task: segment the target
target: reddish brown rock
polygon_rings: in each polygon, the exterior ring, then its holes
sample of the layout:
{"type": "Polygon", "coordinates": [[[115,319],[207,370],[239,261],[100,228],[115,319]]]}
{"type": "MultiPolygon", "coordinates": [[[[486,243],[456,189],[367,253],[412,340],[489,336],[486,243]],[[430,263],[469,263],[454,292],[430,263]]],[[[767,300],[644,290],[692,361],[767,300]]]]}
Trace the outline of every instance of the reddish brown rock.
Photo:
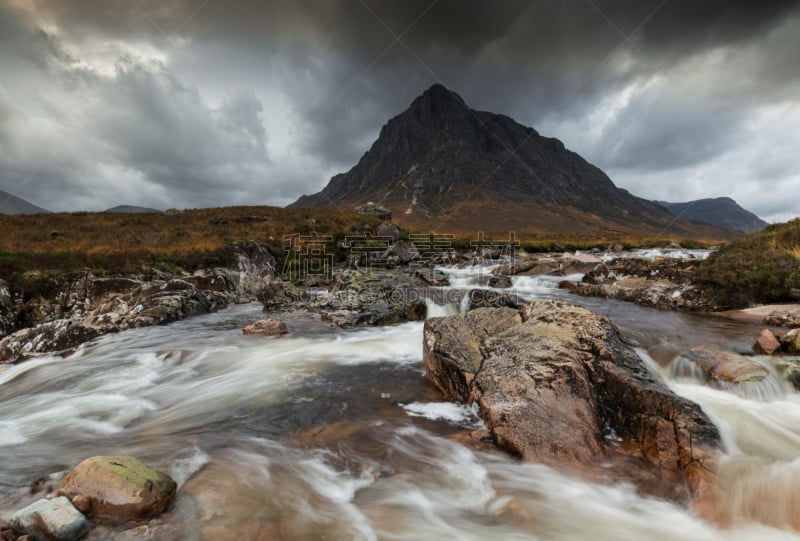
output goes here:
{"type": "Polygon", "coordinates": [[[771,355],[776,352],[780,351],[781,345],[779,341],[771,331],[767,329],[763,329],[756,340],[753,348],[755,352],[767,355],[771,355]]]}
{"type": "Polygon", "coordinates": [[[62,481],[57,491],[58,495],[67,497],[81,507],[89,509],[89,517],[94,521],[105,524],[119,524],[131,521],[142,521],[160,513],[174,500],[177,484],[168,476],[151,468],[131,457],[105,457],[99,456],[86,459],[70,471],[62,481]]]}
{"type": "Polygon", "coordinates": [[[273,319],[267,320],[260,320],[244,328],[242,332],[246,335],[277,336],[290,333],[284,321],[273,319]]]}
{"type": "Polygon", "coordinates": [[[656,381],[633,350],[625,344],[610,321],[579,307],[555,301],[536,301],[520,310],[508,308],[482,309],[450,317],[429,319],[425,325],[423,358],[426,371],[448,398],[476,406],[496,444],[530,462],[540,462],[593,475],[605,475],[610,471],[622,472],[646,491],[674,496],[682,490],[703,498],[707,493],[721,437],[699,406],[674,394],[656,381]],[[624,467],[605,468],[615,463],[624,467]]]}
{"type": "Polygon", "coordinates": [[[682,364],[695,367],[707,381],[737,384],[747,382],[764,380],[769,374],[768,370],[756,360],[743,356],[733,352],[713,347],[698,346],[681,355],[679,362],[675,366],[679,371],[682,364]]]}

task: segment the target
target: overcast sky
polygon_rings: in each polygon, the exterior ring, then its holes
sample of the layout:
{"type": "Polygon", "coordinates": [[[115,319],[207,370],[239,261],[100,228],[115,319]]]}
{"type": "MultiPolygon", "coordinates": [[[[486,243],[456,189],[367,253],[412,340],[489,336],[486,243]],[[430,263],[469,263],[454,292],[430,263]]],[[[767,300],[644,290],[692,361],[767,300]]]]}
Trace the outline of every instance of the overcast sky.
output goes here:
{"type": "Polygon", "coordinates": [[[368,148],[387,119],[403,111],[417,95],[437,81],[458,92],[472,108],[504,113],[563,143],[606,171],[616,184],[642,197],[675,201],[727,195],[769,221],[784,221],[800,214],[800,3],[735,0],[554,0],[550,1],[382,0],[0,0],[0,189],[52,210],[99,210],[120,204],[181,208],[243,204],[283,205],[322,188],[333,174],[348,170],[368,148]]]}

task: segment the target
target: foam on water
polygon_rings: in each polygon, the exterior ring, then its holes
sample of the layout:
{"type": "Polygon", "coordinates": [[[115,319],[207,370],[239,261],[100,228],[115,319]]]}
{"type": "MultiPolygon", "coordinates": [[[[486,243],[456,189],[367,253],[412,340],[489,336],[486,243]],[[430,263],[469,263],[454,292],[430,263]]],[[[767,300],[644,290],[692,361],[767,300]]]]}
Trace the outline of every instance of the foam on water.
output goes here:
{"type": "Polygon", "coordinates": [[[176,458],[170,465],[168,473],[176,482],[179,488],[195,473],[208,463],[210,459],[209,455],[197,447],[193,447],[190,455],[184,458],[176,458]]]}
{"type": "Polygon", "coordinates": [[[443,304],[436,304],[432,299],[428,298],[426,301],[427,312],[425,317],[430,318],[451,316],[459,313],[459,306],[453,303],[443,304]]]}
{"type": "Polygon", "coordinates": [[[22,434],[18,422],[4,421],[0,421],[0,447],[15,446],[24,443],[28,439],[22,434]]]}
{"type": "Polygon", "coordinates": [[[632,257],[646,258],[652,260],[658,257],[681,259],[694,259],[705,260],[714,250],[700,249],[661,249],[655,248],[653,249],[640,249],[616,253],[606,253],[601,256],[602,261],[608,261],[619,258],[632,257]]]}
{"type": "MultiPolygon", "coordinates": [[[[363,374],[390,367],[419,377],[423,322],[318,335],[262,340],[242,338],[239,323],[224,331],[209,326],[241,313],[251,321],[261,316],[257,307],[242,308],[178,324],[104,337],[74,357],[36,359],[0,371],[0,459],[3,485],[17,487],[97,453],[130,453],[171,474],[186,489],[196,482],[199,496],[215,497],[212,520],[225,527],[277,527],[286,539],[418,540],[422,539],[596,541],[628,539],[707,541],[797,540],[800,472],[800,396],[790,392],[765,403],[693,382],[664,380],[675,392],[697,402],[721,430],[726,452],[719,475],[728,490],[717,502],[719,514],[733,521],[723,530],[697,517],[691,510],[669,502],[642,496],[625,484],[593,484],[540,465],[524,464],[500,452],[485,453],[449,437],[454,427],[422,420],[436,419],[468,428],[479,423],[467,408],[446,402],[417,388],[375,386],[375,378],[364,383],[363,374]],[[346,395],[307,392],[314,385],[331,385],[330,375],[345,372],[359,375],[335,381],[354,389],[346,395]],[[347,400],[385,394],[375,411],[345,409],[347,400]],[[304,405],[326,414],[296,421],[308,413],[304,405]],[[284,433],[269,424],[284,422],[290,427],[284,433]],[[298,434],[312,434],[300,444],[293,443],[298,434]]],[[[530,294],[565,278],[514,277],[529,280],[530,294]]],[[[638,350],[650,370],[659,374],[660,368],[644,350],[638,350]]],[[[454,311],[456,306],[429,305],[429,315],[454,311]]],[[[195,502],[178,498],[175,509],[192,510],[195,502]]],[[[636,311],[637,317],[653,317],[655,328],[662,314],[636,311]]],[[[186,539],[202,517],[190,517],[186,539]]]]}
{"type": "Polygon", "coordinates": [[[455,424],[479,427],[483,427],[483,422],[470,408],[462,404],[458,404],[450,402],[414,402],[402,405],[408,414],[412,416],[423,417],[432,420],[443,420],[455,424]]]}
{"type": "Polygon", "coordinates": [[[762,379],[737,382],[732,382],[706,378],[704,372],[696,362],[680,354],[670,362],[670,374],[673,379],[680,380],[691,380],[702,382],[712,387],[730,392],[745,398],[763,401],[769,401],[783,398],[790,389],[789,384],[780,377],[772,364],[757,356],[751,357],[752,361],[756,362],[766,369],[767,375],[762,379]]]}

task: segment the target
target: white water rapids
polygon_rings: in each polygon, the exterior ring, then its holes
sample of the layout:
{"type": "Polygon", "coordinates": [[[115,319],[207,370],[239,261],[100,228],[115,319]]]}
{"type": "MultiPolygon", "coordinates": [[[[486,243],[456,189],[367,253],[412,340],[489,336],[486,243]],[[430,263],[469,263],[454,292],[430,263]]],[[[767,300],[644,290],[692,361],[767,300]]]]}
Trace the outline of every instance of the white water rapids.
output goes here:
{"type": "MultiPolygon", "coordinates": [[[[782,385],[777,396],[755,399],[686,379],[672,381],[668,364],[676,353],[698,344],[733,344],[750,341],[760,329],[746,324],[700,316],[659,311],[622,302],[574,297],[555,289],[559,277],[516,277],[511,291],[527,299],[556,296],[609,316],[674,391],[699,403],[720,428],[726,448],[720,475],[726,489],[716,504],[724,524],[706,523],[684,506],[637,494],[631,486],[593,484],[540,465],[522,464],[503,453],[463,437],[480,423],[465,406],[444,403],[421,369],[422,322],[341,332],[299,314],[286,317],[293,334],[285,338],[243,337],[240,328],[263,316],[258,305],[247,305],[161,327],[140,329],[107,336],[67,358],[43,358],[0,369],[0,517],[9,518],[35,479],[62,471],[91,455],[132,455],[172,475],[184,487],[173,512],[179,533],[153,539],[518,540],[800,540],[800,395],[782,385]]],[[[449,270],[453,291],[480,287],[485,269],[449,270]]],[[[448,306],[429,305],[429,316],[456,313],[464,304],[456,301],[448,306]]]]}

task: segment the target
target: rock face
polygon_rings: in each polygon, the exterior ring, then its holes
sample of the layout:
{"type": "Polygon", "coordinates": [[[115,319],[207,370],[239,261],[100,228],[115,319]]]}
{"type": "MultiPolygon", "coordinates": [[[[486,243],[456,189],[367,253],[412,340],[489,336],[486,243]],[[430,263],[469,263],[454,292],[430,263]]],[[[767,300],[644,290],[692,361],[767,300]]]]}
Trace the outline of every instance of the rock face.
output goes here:
{"type": "Polygon", "coordinates": [[[269,320],[260,320],[244,328],[242,332],[246,335],[277,336],[290,333],[284,321],[271,319],[269,320]]]}
{"type": "Polygon", "coordinates": [[[576,284],[573,292],[585,296],[621,299],[659,308],[687,309],[694,310],[708,308],[708,302],[702,290],[692,284],[691,280],[699,261],[688,259],[658,258],[654,260],[643,258],[626,257],[599,264],[592,270],[585,274],[581,282],[576,284]]]}
{"type": "Polygon", "coordinates": [[[430,377],[449,399],[456,399],[477,409],[497,445],[531,462],[538,462],[596,474],[607,464],[636,457],[640,469],[634,474],[629,465],[623,468],[643,489],[678,497],[684,486],[692,496],[707,496],[710,476],[721,436],[699,406],[672,393],[655,380],[632,349],[625,345],[610,321],[579,307],[555,301],[536,301],[520,310],[508,308],[482,309],[455,316],[425,321],[423,362],[430,377]],[[645,471],[655,472],[653,478],[643,482],[645,471]]]}
{"type": "Polygon", "coordinates": [[[50,500],[44,499],[37,501],[14,514],[9,524],[15,530],[31,536],[36,540],[59,541],[76,541],[89,532],[89,524],[85,516],[74,507],[66,497],[59,497],[50,500]]]}
{"type": "Polygon", "coordinates": [[[62,481],[57,491],[58,495],[67,497],[83,510],[94,521],[107,524],[117,524],[147,519],[163,511],[174,499],[177,487],[176,483],[168,476],[151,468],[131,457],[105,457],[99,456],[86,459],[70,471],[62,481]]]}
{"type": "MultiPolygon", "coordinates": [[[[589,223],[594,231],[615,229],[657,233],[667,228],[689,236],[702,235],[703,225],[677,220],[660,205],[638,198],[619,188],[599,169],[565,147],[561,141],[546,137],[504,115],[472,110],[459,95],[437,83],[415,99],[407,110],[388,121],[371,147],[348,172],[334,176],[320,193],[302,196],[290,207],[354,207],[370,202],[389,209],[398,223],[422,230],[441,229],[464,231],[490,230],[497,225],[498,210],[502,208],[503,226],[515,231],[584,232],[589,223]],[[480,189],[489,178],[493,179],[490,189],[480,189]],[[514,149],[514,159],[509,159],[509,149],[514,149]]],[[[710,238],[726,238],[731,232],[706,226],[710,238]]]]}

